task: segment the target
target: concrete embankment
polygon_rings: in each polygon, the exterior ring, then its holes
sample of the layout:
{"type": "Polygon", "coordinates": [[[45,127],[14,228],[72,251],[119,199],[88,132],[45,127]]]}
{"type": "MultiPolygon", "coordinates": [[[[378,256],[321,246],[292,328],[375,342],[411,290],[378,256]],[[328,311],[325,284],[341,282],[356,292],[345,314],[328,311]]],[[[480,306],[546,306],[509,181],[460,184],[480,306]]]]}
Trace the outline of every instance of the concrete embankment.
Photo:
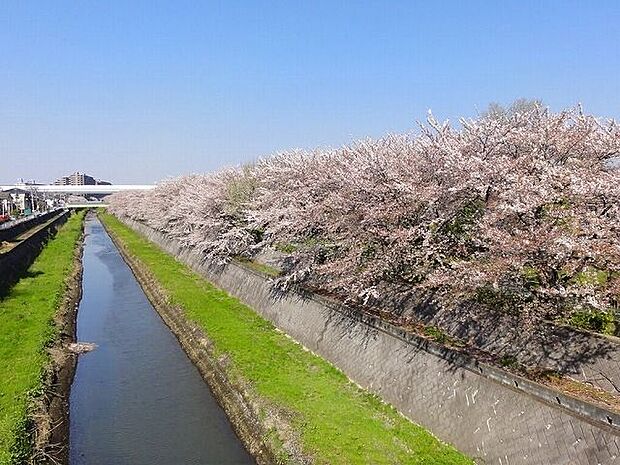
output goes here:
{"type": "Polygon", "coordinates": [[[354,381],[378,394],[410,419],[428,428],[440,438],[453,444],[482,463],[517,464],[616,464],[620,453],[619,425],[620,417],[615,413],[554,391],[492,366],[479,363],[464,355],[403,331],[370,317],[364,317],[317,296],[290,293],[283,295],[274,292],[268,278],[235,262],[221,268],[212,267],[195,251],[182,248],[179,243],[135,221],[122,219],[128,225],[209,280],[238,298],[306,347],[329,360],[342,370],[354,381]]]}
{"type": "Polygon", "coordinates": [[[61,210],[54,210],[35,216],[28,217],[12,222],[4,223],[0,225],[0,242],[5,241],[12,241],[18,236],[48,221],[59,214],[61,210]]]}
{"type": "Polygon", "coordinates": [[[7,230],[0,231],[4,238],[0,240],[0,296],[6,293],[9,287],[18,280],[33,262],[47,242],[67,220],[71,214],[67,211],[59,211],[41,216],[34,220],[20,224],[15,227],[19,231],[7,230]]]}

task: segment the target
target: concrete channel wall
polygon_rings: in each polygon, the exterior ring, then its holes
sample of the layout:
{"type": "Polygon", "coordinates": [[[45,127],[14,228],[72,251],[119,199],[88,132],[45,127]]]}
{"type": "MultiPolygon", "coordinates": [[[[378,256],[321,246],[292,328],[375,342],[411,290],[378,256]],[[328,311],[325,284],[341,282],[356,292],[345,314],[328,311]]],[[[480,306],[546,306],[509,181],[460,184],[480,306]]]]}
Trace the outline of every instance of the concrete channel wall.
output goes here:
{"type": "Polygon", "coordinates": [[[0,227],[0,241],[9,241],[14,239],[21,234],[36,226],[45,222],[52,218],[55,215],[61,213],[57,210],[53,210],[37,216],[32,216],[27,219],[9,227],[2,225],[4,227],[0,227]]]}
{"type": "MultiPolygon", "coordinates": [[[[47,225],[26,238],[20,241],[7,251],[0,254],[0,295],[7,291],[10,286],[24,273],[37,257],[45,244],[51,236],[55,234],[59,227],[66,222],[70,214],[68,211],[55,211],[56,217],[47,225]]],[[[38,221],[34,224],[28,222],[33,228],[38,226],[44,221],[38,221]]],[[[45,215],[45,221],[49,221],[53,216],[53,214],[45,215]]]]}
{"type": "Polygon", "coordinates": [[[341,369],[355,382],[377,394],[413,421],[427,428],[441,439],[452,444],[475,459],[477,463],[506,465],[513,464],[620,464],[620,415],[572,398],[489,365],[478,363],[467,356],[391,326],[374,318],[362,316],[317,296],[292,293],[281,295],[274,293],[268,278],[234,262],[220,269],[208,265],[200,255],[144,225],[129,219],[121,219],[127,224],[223,289],[240,299],[298,342],[325,358],[341,369]]]}

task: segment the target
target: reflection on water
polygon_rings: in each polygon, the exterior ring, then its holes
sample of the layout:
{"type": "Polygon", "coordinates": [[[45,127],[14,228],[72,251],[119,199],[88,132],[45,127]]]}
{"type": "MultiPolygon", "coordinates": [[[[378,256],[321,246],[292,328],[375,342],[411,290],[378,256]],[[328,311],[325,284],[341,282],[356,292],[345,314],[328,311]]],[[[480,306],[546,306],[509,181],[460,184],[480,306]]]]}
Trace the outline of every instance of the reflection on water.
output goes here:
{"type": "Polygon", "coordinates": [[[95,349],[80,355],[70,397],[70,461],[71,465],[128,464],[136,465],[225,464],[250,464],[254,462],[235,435],[226,417],[196,369],[181,349],[179,343],[154,310],[128,267],[98,220],[94,217],[87,220],[84,253],[83,297],[78,311],[77,340],[96,344],[95,349]]]}

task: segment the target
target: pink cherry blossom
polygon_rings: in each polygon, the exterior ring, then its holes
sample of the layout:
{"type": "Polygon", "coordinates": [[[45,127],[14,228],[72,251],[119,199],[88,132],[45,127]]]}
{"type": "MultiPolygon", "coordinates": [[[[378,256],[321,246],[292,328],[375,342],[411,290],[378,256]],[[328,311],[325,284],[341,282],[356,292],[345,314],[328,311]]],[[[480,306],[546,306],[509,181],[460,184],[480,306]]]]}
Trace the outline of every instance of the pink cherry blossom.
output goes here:
{"type": "Polygon", "coordinates": [[[508,302],[528,321],[565,316],[579,309],[615,310],[620,296],[620,171],[612,163],[620,154],[620,131],[614,121],[602,122],[576,108],[554,113],[538,104],[502,117],[485,116],[461,120],[459,129],[430,117],[418,132],[364,140],[336,149],[298,150],[279,153],[243,167],[202,175],[191,175],[165,181],[152,191],[120,193],[110,197],[110,212],[142,222],[203,253],[207,259],[224,262],[235,256],[251,257],[262,248],[271,247],[291,254],[279,283],[283,286],[300,284],[376,310],[395,312],[408,296],[429,295],[439,304],[459,312],[459,303],[475,300],[493,310],[494,304],[479,297],[486,293],[508,302]]]}

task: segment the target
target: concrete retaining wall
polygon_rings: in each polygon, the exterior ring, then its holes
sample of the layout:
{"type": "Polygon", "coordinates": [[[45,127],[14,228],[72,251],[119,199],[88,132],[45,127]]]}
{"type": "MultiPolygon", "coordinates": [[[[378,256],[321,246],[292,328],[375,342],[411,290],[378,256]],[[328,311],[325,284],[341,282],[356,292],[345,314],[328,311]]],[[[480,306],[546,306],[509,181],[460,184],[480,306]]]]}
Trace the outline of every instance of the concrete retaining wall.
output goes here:
{"type": "MultiPolygon", "coordinates": [[[[527,331],[523,331],[523,325],[518,315],[505,313],[494,314],[493,318],[488,318],[488,310],[469,307],[456,312],[452,309],[440,308],[429,305],[414,305],[406,311],[418,320],[429,326],[437,326],[448,335],[469,343],[467,344],[499,357],[510,357],[524,365],[561,373],[581,382],[600,388],[614,395],[620,394],[620,338],[595,333],[549,322],[543,322],[527,331]]],[[[253,259],[281,270],[287,259],[287,255],[273,250],[263,249],[253,259]]]]}
{"type": "Polygon", "coordinates": [[[488,310],[469,308],[470,311],[456,312],[446,309],[437,309],[422,315],[415,313],[425,324],[438,326],[448,334],[465,341],[480,349],[498,356],[513,357],[522,364],[559,372],[579,381],[592,385],[616,395],[620,393],[620,341],[617,337],[600,335],[570,327],[547,322],[539,324],[525,332],[517,314],[496,314],[492,319],[488,318],[488,310]]]}
{"type": "Polygon", "coordinates": [[[376,393],[413,421],[426,427],[440,438],[485,464],[620,464],[620,416],[608,411],[569,397],[491,366],[478,363],[467,356],[399,330],[374,318],[364,317],[316,296],[303,296],[293,293],[278,295],[274,293],[267,277],[234,263],[218,269],[211,267],[194,251],[181,248],[177,242],[133,220],[123,221],[217,285],[247,304],[303,345],[322,356],[344,371],[352,380],[376,393]]]}
{"type": "MultiPolygon", "coordinates": [[[[34,261],[50,237],[54,235],[60,226],[66,222],[70,214],[67,210],[64,212],[56,212],[57,218],[48,225],[22,241],[5,253],[0,253],[0,296],[4,294],[13,283],[16,282],[34,261]]],[[[49,215],[46,220],[50,219],[49,215]]]]}
{"type": "Polygon", "coordinates": [[[11,227],[0,228],[0,241],[8,241],[12,240],[21,234],[38,225],[47,221],[60,212],[56,210],[54,211],[50,211],[38,216],[34,216],[24,221],[18,223],[11,227]]]}

